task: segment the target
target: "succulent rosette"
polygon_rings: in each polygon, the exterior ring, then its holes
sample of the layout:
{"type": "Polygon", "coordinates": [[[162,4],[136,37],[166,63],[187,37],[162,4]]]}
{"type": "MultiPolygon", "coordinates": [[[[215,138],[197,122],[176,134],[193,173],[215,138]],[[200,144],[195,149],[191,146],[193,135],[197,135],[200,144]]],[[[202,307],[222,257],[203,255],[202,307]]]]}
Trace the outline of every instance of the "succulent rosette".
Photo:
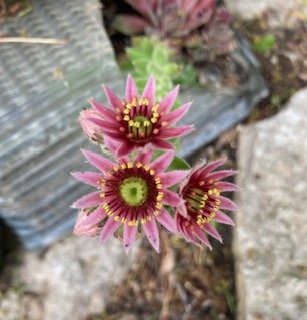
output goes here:
{"type": "Polygon", "coordinates": [[[232,211],[238,210],[235,203],[228,198],[220,194],[227,191],[237,191],[238,187],[231,182],[221,181],[223,179],[235,175],[237,171],[229,170],[225,170],[213,171],[224,164],[225,160],[220,160],[207,164],[203,164],[193,169],[188,177],[182,183],[180,187],[180,194],[184,202],[180,202],[177,207],[176,218],[176,225],[178,230],[188,242],[191,242],[199,246],[205,245],[211,249],[211,245],[206,235],[208,234],[222,243],[222,238],[212,224],[213,221],[224,224],[234,225],[232,219],[221,211],[224,209],[232,211]]]}
{"type": "Polygon", "coordinates": [[[188,170],[180,170],[166,171],[174,157],[174,150],[169,150],[151,162],[153,150],[138,153],[134,161],[130,161],[127,157],[123,157],[114,162],[107,159],[100,155],[83,149],[83,154],[90,164],[97,168],[100,172],[76,172],[71,174],[77,179],[96,188],[96,191],[90,193],[77,200],[72,206],[80,210],[74,230],[75,234],[87,236],[99,236],[100,243],[106,241],[112,234],[117,233],[123,240],[126,251],[129,251],[141,226],[153,247],[159,252],[159,234],[157,222],[171,232],[176,232],[174,219],[164,207],[166,205],[174,207],[183,201],[179,195],[168,189],[184,180],[189,172],[188,170]]]}
{"type": "MultiPolygon", "coordinates": [[[[90,102],[92,107],[93,117],[88,117],[82,116],[82,112],[88,112],[87,110],[81,111],[82,127],[90,127],[92,122],[92,127],[96,130],[98,135],[102,134],[112,152],[119,157],[126,155],[137,148],[150,147],[154,147],[160,149],[173,149],[174,147],[168,140],[173,138],[177,138],[187,134],[193,130],[193,126],[189,125],[180,127],[173,126],[183,117],[190,107],[191,103],[187,103],[173,111],[171,111],[178,94],[178,86],[168,93],[159,103],[155,102],[155,80],[153,76],[150,77],[140,98],[133,78],[129,75],[127,81],[125,99],[121,100],[109,87],[103,86],[106,95],[111,108],[109,108],[91,98],[90,102]]],[[[90,135],[96,135],[92,131],[90,135]]]]}

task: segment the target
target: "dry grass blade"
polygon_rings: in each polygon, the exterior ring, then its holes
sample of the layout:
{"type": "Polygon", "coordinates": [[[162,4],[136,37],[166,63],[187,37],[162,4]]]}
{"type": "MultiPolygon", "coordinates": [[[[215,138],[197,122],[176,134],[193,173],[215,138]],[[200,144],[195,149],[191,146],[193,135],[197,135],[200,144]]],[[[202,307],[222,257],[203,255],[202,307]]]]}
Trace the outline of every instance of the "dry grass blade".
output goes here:
{"type": "Polygon", "coordinates": [[[0,39],[0,43],[16,43],[35,44],[44,44],[63,45],[67,43],[68,42],[64,39],[48,38],[40,38],[20,37],[3,37],[1,38],[0,39]]]}

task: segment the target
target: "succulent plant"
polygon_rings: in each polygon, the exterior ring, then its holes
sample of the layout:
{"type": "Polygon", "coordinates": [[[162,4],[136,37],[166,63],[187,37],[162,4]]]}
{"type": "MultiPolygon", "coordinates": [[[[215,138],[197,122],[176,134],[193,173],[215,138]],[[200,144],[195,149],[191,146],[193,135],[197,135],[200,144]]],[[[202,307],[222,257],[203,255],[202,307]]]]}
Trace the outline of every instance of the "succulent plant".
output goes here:
{"type": "Polygon", "coordinates": [[[172,50],[164,43],[153,37],[138,37],[132,39],[132,46],[126,49],[128,61],[132,67],[129,71],[132,73],[138,88],[144,88],[149,76],[152,75],[159,80],[156,85],[156,95],[158,99],[162,98],[165,94],[171,90],[174,86],[173,81],[176,77],[179,77],[181,66],[173,61],[172,56],[172,50]]]}
{"type": "MultiPolygon", "coordinates": [[[[231,16],[225,8],[217,5],[215,0],[124,0],[128,3],[141,15],[122,14],[118,15],[114,21],[113,27],[123,33],[129,35],[144,33],[157,36],[161,39],[167,41],[169,45],[180,50],[188,49],[192,54],[194,49],[203,51],[203,59],[207,59],[209,54],[212,56],[227,53],[232,47],[232,33],[229,25],[231,20],[231,16]]],[[[196,56],[200,56],[198,52],[196,56]]]]}

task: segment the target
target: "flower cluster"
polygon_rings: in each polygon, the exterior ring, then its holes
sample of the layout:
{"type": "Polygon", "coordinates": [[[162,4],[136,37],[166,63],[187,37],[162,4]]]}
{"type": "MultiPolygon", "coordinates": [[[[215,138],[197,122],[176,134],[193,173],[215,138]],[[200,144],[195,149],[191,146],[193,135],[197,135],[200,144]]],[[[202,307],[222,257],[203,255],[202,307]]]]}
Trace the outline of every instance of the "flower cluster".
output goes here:
{"type": "Polygon", "coordinates": [[[170,92],[159,102],[155,102],[155,79],[150,77],[140,98],[133,77],[128,76],[126,87],[125,99],[121,100],[111,89],[105,86],[103,88],[108,100],[110,107],[91,99],[91,109],[81,111],[79,120],[84,133],[93,141],[108,148],[113,156],[113,160],[88,150],[82,150],[84,158],[99,171],[77,172],[71,174],[83,183],[96,187],[96,191],[90,193],[77,200],[72,206],[80,210],[74,230],[76,235],[97,236],[101,242],[106,241],[111,235],[115,234],[122,239],[127,253],[142,228],[152,246],[159,252],[159,226],[161,225],[173,233],[179,233],[188,241],[198,245],[211,246],[206,236],[208,234],[221,241],[221,237],[210,222],[214,221],[226,224],[233,224],[232,219],[220,211],[223,209],[236,210],[235,203],[220,194],[225,191],[236,191],[237,187],[233,183],[220,181],[221,179],[234,175],[235,171],[227,170],[215,171],[224,161],[217,161],[207,165],[202,164],[195,168],[171,168],[175,157],[172,139],[180,137],[192,131],[194,126],[174,127],[190,108],[191,103],[187,103],[174,110],[172,108],[178,93],[178,86],[170,92]]]}

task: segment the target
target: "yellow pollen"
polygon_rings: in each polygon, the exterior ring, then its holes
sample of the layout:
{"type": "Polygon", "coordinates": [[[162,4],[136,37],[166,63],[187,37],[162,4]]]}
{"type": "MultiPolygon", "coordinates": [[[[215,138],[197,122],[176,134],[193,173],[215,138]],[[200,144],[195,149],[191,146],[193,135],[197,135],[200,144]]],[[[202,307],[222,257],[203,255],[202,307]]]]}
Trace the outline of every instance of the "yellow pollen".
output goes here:
{"type": "Polygon", "coordinates": [[[122,162],[121,167],[123,170],[127,168],[125,167],[127,167],[125,163],[123,163],[122,162]]]}
{"type": "Polygon", "coordinates": [[[129,120],[128,125],[131,126],[129,127],[134,126],[134,121],[133,120],[129,120]]]}
{"type": "Polygon", "coordinates": [[[121,223],[125,224],[127,222],[127,218],[123,217],[121,220],[121,223]]]}
{"type": "Polygon", "coordinates": [[[114,221],[119,221],[120,217],[118,216],[116,216],[112,219],[114,219],[114,221]]]}
{"type": "Polygon", "coordinates": [[[136,165],[137,168],[140,168],[144,165],[140,162],[138,162],[136,165]]]}
{"type": "Polygon", "coordinates": [[[128,221],[128,226],[132,227],[134,224],[133,220],[129,220],[131,221],[128,221]]]}
{"type": "Polygon", "coordinates": [[[127,115],[131,114],[130,113],[130,111],[127,105],[126,109],[124,109],[123,113],[127,115]]]}
{"type": "Polygon", "coordinates": [[[162,182],[161,181],[161,179],[162,178],[159,177],[155,178],[155,182],[158,183],[162,182]]]}
{"type": "Polygon", "coordinates": [[[150,169],[150,166],[148,164],[144,166],[144,170],[147,171],[151,170],[150,169]]]}
{"type": "Polygon", "coordinates": [[[150,119],[152,123],[156,123],[157,121],[157,119],[156,118],[152,118],[150,119]]]}
{"type": "Polygon", "coordinates": [[[118,172],[119,168],[118,166],[114,166],[113,169],[114,172],[118,172]]]}
{"type": "Polygon", "coordinates": [[[130,120],[130,116],[129,115],[125,115],[123,119],[126,121],[129,121],[130,120]]]}
{"type": "Polygon", "coordinates": [[[137,101],[135,96],[134,98],[133,98],[131,103],[133,107],[136,107],[137,105],[137,101]]]}
{"type": "Polygon", "coordinates": [[[143,123],[144,126],[146,127],[150,126],[150,122],[147,120],[146,119],[143,123]]]}
{"type": "Polygon", "coordinates": [[[155,170],[151,169],[150,171],[150,175],[154,176],[155,174],[155,170]]]}
{"type": "Polygon", "coordinates": [[[157,202],[156,207],[157,209],[161,209],[162,207],[162,203],[161,202],[157,202]]]}
{"type": "Polygon", "coordinates": [[[145,224],[147,222],[145,218],[142,218],[141,220],[141,224],[145,224]]]}
{"type": "Polygon", "coordinates": [[[156,185],[157,190],[158,189],[162,189],[162,183],[161,185],[160,183],[156,185]]]}
{"type": "Polygon", "coordinates": [[[156,210],[152,213],[156,216],[160,215],[159,214],[159,211],[157,210],[156,210]]]}
{"type": "Polygon", "coordinates": [[[151,221],[151,216],[147,216],[147,221],[151,221]]]}
{"type": "Polygon", "coordinates": [[[159,116],[159,113],[157,112],[153,112],[152,115],[155,119],[156,118],[159,116]]]}
{"type": "Polygon", "coordinates": [[[101,192],[103,193],[100,193],[100,198],[104,198],[105,197],[105,193],[101,192]]]}

